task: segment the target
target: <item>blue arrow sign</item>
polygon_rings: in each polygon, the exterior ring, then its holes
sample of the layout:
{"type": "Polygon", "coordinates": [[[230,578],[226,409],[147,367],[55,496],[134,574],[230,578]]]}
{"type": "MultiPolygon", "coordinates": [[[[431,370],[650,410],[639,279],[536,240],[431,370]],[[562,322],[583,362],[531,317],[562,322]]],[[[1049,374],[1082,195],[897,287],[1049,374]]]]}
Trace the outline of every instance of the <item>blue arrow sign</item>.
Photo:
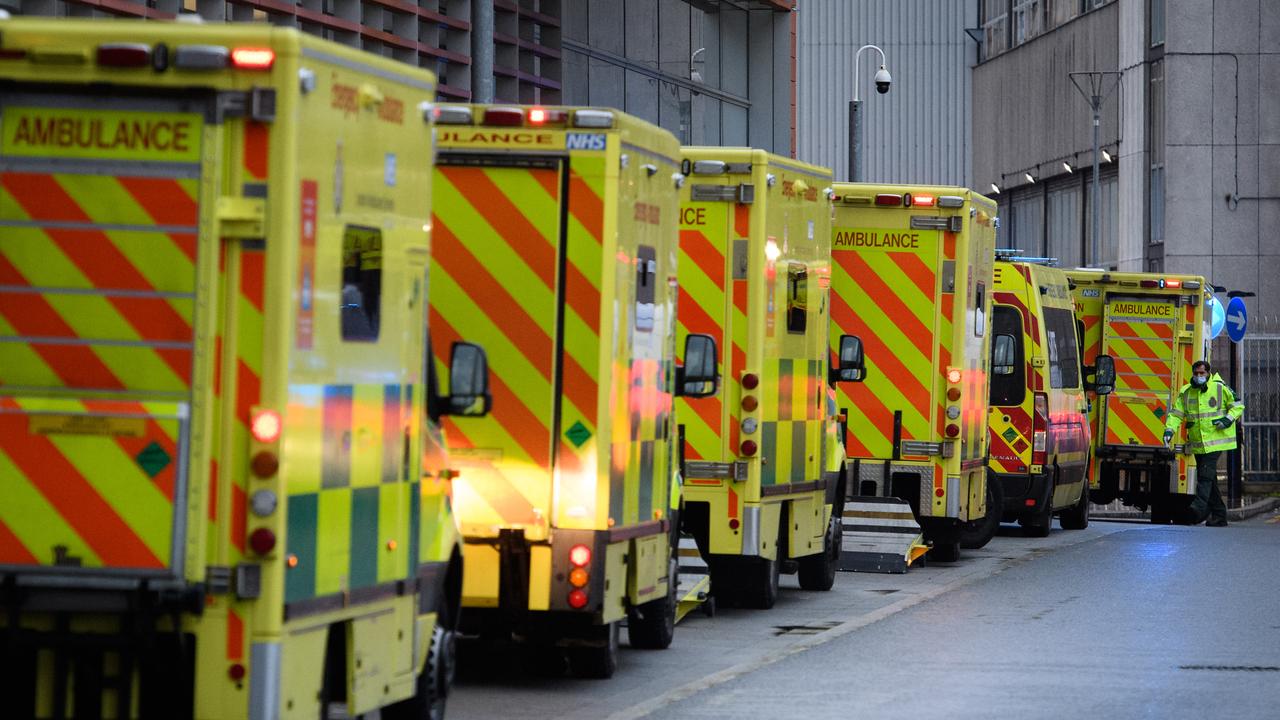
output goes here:
{"type": "Polygon", "coordinates": [[[1234,342],[1240,342],[1244,337],[1247,326],[1247,311],[1242,297],[1235,297],[1229,301],[1226,312],[1226,327],[1229,338],[1234,342]]]}
{"type": "Polygon", "coordinates": [[[1210,296],[1207,301],[1210,323],[1209,339],[1216,339],[1222,332],[1225,326],[1226,318],[1225,310],[1222,304],[1214,297],[1210,296]]]}

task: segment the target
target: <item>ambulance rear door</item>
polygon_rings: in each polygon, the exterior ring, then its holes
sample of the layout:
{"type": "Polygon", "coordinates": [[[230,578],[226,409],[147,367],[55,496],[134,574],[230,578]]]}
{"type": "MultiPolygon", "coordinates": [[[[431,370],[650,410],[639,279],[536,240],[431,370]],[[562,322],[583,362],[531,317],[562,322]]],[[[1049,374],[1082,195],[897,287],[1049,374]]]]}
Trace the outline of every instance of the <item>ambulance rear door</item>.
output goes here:
{"type": "Polygon", "coordinates": [[[1107,298],[1103,318],[1103,352],[1115,358],[1117,377],[1114,392],[1104,397],[1100,432],[1102,445],[1129,448],[1161,448],[1164,423],[1172,401],[1176,342],[1175,337],[1178,298],[1174,296],[1130,296],[1114,295],[1107,298]]]}

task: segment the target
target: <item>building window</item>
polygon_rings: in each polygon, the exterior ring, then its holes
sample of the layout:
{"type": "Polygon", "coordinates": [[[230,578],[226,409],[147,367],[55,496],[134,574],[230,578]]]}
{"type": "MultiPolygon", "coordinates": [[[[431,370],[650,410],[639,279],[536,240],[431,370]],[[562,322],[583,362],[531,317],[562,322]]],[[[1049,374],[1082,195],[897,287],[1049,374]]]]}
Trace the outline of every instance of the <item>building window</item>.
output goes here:
{"type": "Polygon", "coordinates": [[[1083,264],[1083,245],[1081,233],[1081,224],[1080,183],[1073,178],[1067,183],[1049,188],[1046,197],[1046,254],[1050,257],[1058,258],[1062,267],[1076,267],[1083,264]]]}
{"type": "Polygon", "coordinates": [[[1150,163],[1149,176],[1149,244],[1158,244],[1164,241],[1165,159],[1165,92],[1163,70],[1163,60],[1156,60],[1151,63],[1150,70],[1149,130],[1148,134],[1150,163]]]}
{"type": "Polygon", "coordinates": [[[1013,46],[1020,45],[1041,34],[1043,29],[1043,9],[1040,0],[1014,0],[1012,8],[1013,18],[1013,46]]]}
{"type": "Polygon", "coordinates": [[[1036,255],[1044,252],[1044,211],[1043,194],[1040,187],[1032,186],[1025,188],[1020,188],[1013,197],[1010,204],[1010,216],[1008,246],[1028,255],[1036,255]]]}
{"type": "Polygon", "coordinates": [[[1047,5],[1046,12],[1048,23],[1046,30],[1062,25],[1078,16],[1083,8],[1080,0],[1045,0],[1047,5]]]}
{"type": "Polygon", "coordinates": [[[1165,41],[1165,30],[1166,4],[1165,0],[1150,0],[1150,43],[1152,47],[1163,45],[1165,41]]]}
{"type": "Polygon", "coordinates": [[[1000,54],[1008,49],[1008,0],[982,0],[983,56],[985,60],[1000,54]]]}
{"type": "Polygon", "coordinates": [[[808,277],[807,268],[804,264],[796,263],[788,263],[787,303],[786,322],[788,332],[802,334],[806,331],[807,324],[808,298],[808,277]]]}
{"type": "Polygon", "coordinates": [[[1093,231],[1092,184],[1091,179],[1086,179],[1085,187],[1086,223],[1086,260],[1090,267],[1107,267],[1116,269],[1118,260],[1118,175],[1113,173],[1100,177],[1100,198],[1101,218],[1097,257],[1093,257],[1093,231]]]}

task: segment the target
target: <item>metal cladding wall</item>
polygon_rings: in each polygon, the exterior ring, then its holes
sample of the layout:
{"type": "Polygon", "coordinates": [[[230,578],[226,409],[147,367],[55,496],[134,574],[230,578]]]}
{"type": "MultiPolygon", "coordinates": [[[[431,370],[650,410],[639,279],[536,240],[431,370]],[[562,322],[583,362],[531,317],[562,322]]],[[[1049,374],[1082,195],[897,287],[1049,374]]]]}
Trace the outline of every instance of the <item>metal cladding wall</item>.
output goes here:
{"type": "Polygon", "coordinates": [[[838,179],[848,179],[849,102],[852,98],[855,52],[866,43],[883,48],[894,84],[887,96],[876,93],[872,78],[879,65],[879,54],[870,49],[862,54],[860,99],[864,100],[864,179],[871,182],[902,182],[970,185],[971,107],[970,69],[976,60],[976,45],[963,30],[977,24],[977,1],[969,0],[799,0],[797,154],[800,159],[833,168],[838,179]]]}

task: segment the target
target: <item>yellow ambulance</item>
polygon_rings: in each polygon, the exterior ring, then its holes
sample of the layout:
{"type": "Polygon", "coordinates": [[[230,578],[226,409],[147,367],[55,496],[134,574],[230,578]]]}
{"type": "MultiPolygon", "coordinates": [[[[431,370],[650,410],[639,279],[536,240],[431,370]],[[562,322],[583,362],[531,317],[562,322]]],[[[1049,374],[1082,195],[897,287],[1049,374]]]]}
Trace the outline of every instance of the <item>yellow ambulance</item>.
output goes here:
{"type": "Polygon", "coordinates": [[[461,473],[453,479],[454,505],[465,540],[464,631],[480,640],[521,640],[581,677],[609,677],[616,669],[620,622],[626,618],[632,647],[665,647],[672,641],[677,603],[675,523],[670,513],[675,466],[674,395],[715,393],[714,351],[705,335],[688,338],[683,367],[674,366],[675,320],[679,145],[670,133],[617,111],[589,108],[447,105],[437,108],[437,160],[433,217],[432,332],[437,354],[462,335],[480,340],[493,354],[495,412],[487,418],[445,421],[461,473]]]}
{"type": "MultiPolygon", "coordinates": [[[[995,264],[992,318],[991,405],[989,413],[990,481],[1002,505],[1003,521],[1018,521],[1028,536],[1047,536],[1055,513],[1064,529],[1084,529],[1089,523],[1089,497],[1087,479],[1091,435],[1082,358],[1083,351],[1067,277],[1062,270],[1042,262],[1019,261],[1011,251],[995,264]]],[[[1102,391],[1106,390],[1107,371],[1104,366],[1102,391]]],[[[1111,359],[1104,357],[1099,362],[1107,366],[1111,359]]]]}
{"type": "Polygon", "coordinates": [[[1175,393],[1189,381],[1193,362],[1209,358],[1208,304],[1212,288],[1202,276],[1082,270],[1069,270],[1076,315],[1083,329],[1085,363],[1103,354],[1113,357],[1115,373],[1114,393],[1094,403],[1090,415],[1093,439],[1089,478],[1092,502],[1103,505],[1119,499],[1126,505],[1150,510],[1153,523],[1170,523],[1183,516],[1196,491],[1195,455],[1185,451],[1185,429],[1179,429],[1171,447],[1164,444],[1162,436],[1167,413],[1172,407],[1175,393]]]}
{"type": "MultiPolygon", "coordinates": [[[[906,505],[932,547],[928,557],[943,561],[956,561],[965,525],[987,518],[986,475],[990,309],[997,218],[995,202],[961,187],[836,183],[832,241],[831,337],[860,336],[865,351],[866,381],[839,386],[837,405],[846,418],[844,438],[852,496],[875,499],[884,508],[863,510],[850,524],[874,531],[877,517],[906,515],[906,508],[892,509],[893,498],[906,505]]],[[[883,569],[883,550],[851,558],[851,569],[883,569]]],[[[911,542],[903,542],[894,565],[901,572],[914,556],[911,542]]],[[[888,539],[910,537],[900,522],[879,524],[888,539]]]]}
{"type": "Polygon", "coordinates": [[[339,703],[350,717],[380,709],[385,719],[443,712],[461,584],[460,545],[449,507],[447,463],[436,422],[441,415],[485,411],[484,354],[474,345],[456,344],[450,397],[438,397],[428,375],[426,345],[431,147],[429,110],[436,86],[432,74],[281,27],[14,18],[0,23],[0,351],[0,631],[5,640],[5,717],[317,718],[339,703]]]}
{"type": "Polygon", "coordinates": [[[713,337],[721,351],[716,363],[726,385],[721,396],[676,401],[683,443],[684,508],[682,521],[711,570],[711,591],[718,604],[770,608],[777,598],[780,571],[797,572],[802,589],[830,590],[839,564],[843,499],[843,453],[834,430],[838,420],[828,402],[830,277],[831,171],[749,148],[685,147],[681,153],[688,180],[681,192],[678,325],[681,338],[701,334],[713,337]]]}

